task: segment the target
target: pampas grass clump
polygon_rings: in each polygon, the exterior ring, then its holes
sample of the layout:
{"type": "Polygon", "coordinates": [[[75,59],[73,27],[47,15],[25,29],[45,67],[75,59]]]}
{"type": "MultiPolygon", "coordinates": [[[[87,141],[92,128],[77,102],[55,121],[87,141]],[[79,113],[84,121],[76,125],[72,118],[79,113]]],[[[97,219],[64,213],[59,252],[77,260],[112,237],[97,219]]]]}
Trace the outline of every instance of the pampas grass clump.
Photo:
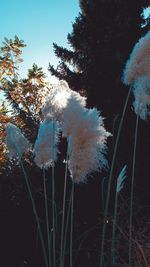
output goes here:
{"type": "Polygon", "coordinates": [[[100,115],[97,109],[86,109],[86,98],[81,96],[80,94],[71,90],[68,86],[66,82],[61,81],[51,90],[49,95],[42,110],[45,120],[49,121],[53,119],[59,122],[61,126],[63,137],[66,137],[68,141],[68,154],[69,158],[68,165],[72,179],[77,183],[81,182],[86,181],[86,177],[93,172],[107,167],[107,161],[105,157],[106,149],[106,143],[107,137],[111,135],[104,129],[103,119],[100,115]]]}
{"type": "MultiPolygon", "coordinates": [[[[42,109],[44,120],[40,125],[36,141],[35,142],[33,150],[34,156],[34,160],[37,166],[43,170],[45,205],[46,219],[48,242],[48,250],[49,258],[47,261],[47,256],[45,251],[45,247],[41,230],[40,231],[40,235],[46,267],[50,261],[51,261],[48,213],[46,185],[45,169],[52,167],[52,222],[53,234],[52,233],[53,266],[55,267],[56,265],[55,223],[56,219],[55,208],[55,190],[54,163],[57,159],[59,136],[59,132],[62,131],[62,136],[67,138],[68,144],[65,173],[65,184],[66,184],[67,174],[67,168],[69,169],[72,180],[72,188],[68,210],[68,214],[70,213],[71,228],[70,231],[70,266],[72,266],[72,253],[73,217],[74,183],[79,183],[86,182],[89,175],[96,171],[100,171],[108,167],[108,163],[106,158],[107,144],[106,146],[107,138],[111,135],[104,127],[104,123],[99,111],[95,108],[91,109],[86,108],[86,98],[81,96],[79,93],[72,91],[64,81],[61,81],[51,89],[50,92],[42,109]]],[[[7,130],[10,132],[10,137],[8,140],[8,144],[11,148],[11,155],[16,155],[16,147],[12,141],[15,140],[18,147],[20,156],[26,151],[29,145],[28,141],[22,136],[20,129],[14,126],[12,132],[9,126],[7,130]]],[[[64,221],[66,192],[66,185],[64,186],[63,211],[61,235],[61,249],[60,258],[63,264],[65,253],[64,221]]],[[[34,201],[26,173],[22,162],[20,161],[28,189],[36,218],[38,227],[40,229],[38,217],[36,210],[34,201]]],[[[65,231],[67,234],[67,226],[65,231]]]]}

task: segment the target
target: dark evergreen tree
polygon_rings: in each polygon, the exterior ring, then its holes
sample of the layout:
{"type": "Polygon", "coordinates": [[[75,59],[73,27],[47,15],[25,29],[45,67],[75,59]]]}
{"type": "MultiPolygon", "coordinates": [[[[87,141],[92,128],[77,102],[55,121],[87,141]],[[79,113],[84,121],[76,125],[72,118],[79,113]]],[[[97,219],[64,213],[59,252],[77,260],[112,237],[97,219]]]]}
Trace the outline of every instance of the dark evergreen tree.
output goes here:
{"type": "Polygon", "coordinates": [[[51,73],[60,79],[63,79],[67,81],[72,89],[79,91],[86,91],[88,98],[88,106],[95,106],[102,110],[103,110],[103,115],[110,118],[121,111],[127,91],[122,89],[123,85],[121,81],[122,74],[125,63],[133,47],[137,41],[150,27],[150,21],[147,21],[146,27],[142,27],[145,22],[143,15],[143,9],[149,5],[149,0],[129,0],[125,1],[119,0],[80,0],[80,6],[81,10],[73,25],[73,29],[71,34],[68,34],[68,41],[71,46],[70,50],[60,46],[54,43],[54,49],[56,56],[60,59],[60,63],[56,69],[50,65],[50,69],[51,73]]]}

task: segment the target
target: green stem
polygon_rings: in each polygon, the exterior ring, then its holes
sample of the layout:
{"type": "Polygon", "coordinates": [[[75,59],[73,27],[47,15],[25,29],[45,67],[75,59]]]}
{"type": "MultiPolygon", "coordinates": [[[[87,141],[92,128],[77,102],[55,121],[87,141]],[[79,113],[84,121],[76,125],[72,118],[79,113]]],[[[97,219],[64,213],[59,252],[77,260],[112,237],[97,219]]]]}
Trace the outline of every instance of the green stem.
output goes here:
{"type": "Polygon", "coordinates": [[[30,186],[27,175],[26,173],[22,162],[20,158],[20,162],[24,176],[27,187],[29,194],[32,204],[33,210],[36,220],[39,231],[39,234],[41,242],[43,253],[45,264],[46,267],[48,267],[48,264],[46,252],[44,241],[41,229],[38,216],[36,209],[34,200],[32,194],[30,187],[30,186]]]}
{"type": "Polygon", "coordinates": [[[131,267],[132,263],[131,256],[132,258],[132,232],[133,216],[133,199],[134,187],[135,171],[136,152],[137,144],[137,140],[138,126],[139,118],[138,114],[136,119],[135,134],[134,144],[133,159],[132,174],[131,185],[131,189],[130,206],[130,214],[129,231],[129,267],[131,267]]]}
{"type": "Polygon", "coordinates": [[[45,170],[43,167],[43,174],[44,188],[44,192],[45,206],[46,222],[47,231],[48,245],[48,252],[49,262],[49,266],[51,266],[51,262],[50,249],[50,235],[49,226],[48,211],[47,199],[46,184],[45,170]]]}
{"type": "Polygon", "coordinates": [[[115,265],[115,239],[116,229],[117,215],[118,199],[118,193],[116,189],[115,200],[114,214],[113,218],[112,233],[112,238],[111,249],[111,253],[112,267],[116,266],[115,265]]]}
{"type": "Polygon", "coordinates": [[[63,201],[63,205],[62,218],[61,233],[61,241],[60,256],[60,267],[63,267],[62,262],[63,246],[64,230],[64,224],[65,214],[65,210],[66,194],[66,189],[67,179],[67,175],[68,161],[66,161],[65,172],[65,177],[64,186],[63,201]]]}
{"type": "Polygon", "coordinates": [[[54,165],[52,168],[52,213],[53,217],[52,215],[53,219],[52,223],[53,235],[53,266],[55,267],[56,263],[55,262],[55,254],[56,256],[55,251],[55,188],[54,173],[54,165]]]}
{"type": "Polygon", "coordinates": [[[56,260],[55,256],[56,258],[55,245],[55,179],[54,175],[55,177],[54,166],[54,144],[55,146],[54,142],[55,130],[54,119],[53,122],[53,127],[52,146],[53,146],[52,151],[53,162],[52,169],[52,222],[53,238],[53,267],[57,266],[56,265],[56,260]]]}
{"type": "Polygon", "coordinates": [[[114,149],[112,161],[111,166],[108,182],[108,186],[107,191],[106,201],[104,213],[103,225],[102,234],[101,246],[100,253],[100,267],[103,267],[103,260],[104,248],[104,244],[106,228],[106,222],[108,211],[109,202],[111,186],[112,178],[114,167],[116,156],[119,140],[122,127],[123,121],[125,114],[129,98],[131,91],[131,87],[126,98],[125,104],[124,107],[121,118],[118,131],[116,140],[114,149]]]}
{"type": "Polygon", "coordinates": [[[104,181],[107,180],[107,177],[104,177],[101,184],[101,193],[102,205],[103,211],[104,209],[105,204],[104,197],[104,181]]]}
{"type": "Polygon", "coordinates": [[[64,238],[63,250],[62,259],[62,266],[64,266],[65,251],[66,247],[67,235],[69,222],[69,218],[71,207],[72,202],[71,204],[72,200],[71,202],[72,198],[73,190],[73,185],[72,183],[72,188],[70,197],[68,209],[67,213],[66,224],[64,238]]]}
{"type": "Polygon", "coordinates": [[[70,267],[73,267],[73,218],[74,204],[74,179],[72,182],[72,188],[71,203],[71,223],[70,238],[70,267]]]}

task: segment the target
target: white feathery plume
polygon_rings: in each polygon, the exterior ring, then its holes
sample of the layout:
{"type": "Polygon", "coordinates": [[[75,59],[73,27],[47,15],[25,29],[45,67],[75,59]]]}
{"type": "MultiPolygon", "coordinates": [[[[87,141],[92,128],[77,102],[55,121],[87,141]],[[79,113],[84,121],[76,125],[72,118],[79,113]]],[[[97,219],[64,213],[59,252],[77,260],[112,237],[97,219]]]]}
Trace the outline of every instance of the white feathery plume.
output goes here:
{"type": "Polygon", "coordinates": [[[64,109],[62,113],[62,128],[63,136],[68,138],[71,133],[72,135],[72,133],[77,126],[78,129],[81,119],[82,121],[84,120],[84,116],[86,116],[87,110],[82,104],[82,96],[81,96],[78,94],[71,94],[70,98],[68,100],[67,105],[64,109]]]}
{"type": "Polygon", "coordinates": [[[146,35],[140,39],[139,40],[134,47],[129,59],[125,67],[123,78],[124,83],[127,85],[128,85],[132,84],[135,80],[141,76],[150,75],[150,31],[148,31],[146,35]]]}
{"type": "Polygon", "coordinates": [[[82,98],[79,93],[73,91],[69,88],[67,83],[64,81],[62,80],[58,82],[60,83],[55,84],[52,89],[51,89],[49,94],[46,99],[45,103],[42,109],[42,112],[45,119],[50,120],[53,118],[54,118],[59,121],[63,120],[62,119],[62,113],[64,109],[67,106],[69,98],[73,95],[76,99],[76,101],[79,101],[82,106],[85,106],[86,104],[86,100],[83,96],[82,98]]]}
{"type": "Polygon", "coordinates": [[[8,155],[10,159],[15,158],[21,158],[23,154],[27,152],[31,148],[31,144],[29,142],[24,136],[21,131],[18,127],[11,123],[8,123],[6,126],[6,140],[9,153],[9,155],[8,155]]]}
{"type": "Polygon", "coordinates": [[[127,178],[126,173],[126,166],[127,168],[126,164],[121,171],[117,179],[117,185],[116,190],[118,194],[122,189],[124,185],[125,179],[127,178]]]}
{"type": "Polygon", "coordinates": [[[57,147],[59,139],[59,129],[58,124],[54,121],[49,121],[51,122],[45,121],[40,124],[40,125],[37,138],[35,143],[33,151],[35,155],[35,159],[34,160],[37,166],[41,168],[45,168],[45,169],[53,165],[54,163],[57,159],[58,148],[57,147]]]}
{"type": "Polygon", "coordinates": [[[150,105],[150,75],[148,76],[142,76],[140,77],[134,82],[133,87],[134,88],[133,91],[135,99],[133,104],[134,108],[136,114],[140,116],[141,119],[146,120],[147,120],[150,115],[150,109],[149,111],[150,105]]]}
{"type": "Polygon", "coordinates": [[[68,164],[72,179],[77,183],[81,182],[85,182],[88,175],[94,171],[102,169],[107,167],[107,161],[105,157],[106,149],[106,143],[107,137],[111,135],[105,129],[103,124],[103,120],[96,108],[89,110],[85,108],[86,104],[86,98],[79,95],[80,94],[71,90],[68,86],[66,82],[60,80],[60,83],[53,88],[50,92],[42,111],[44,118],[48,121],[53,118],[61,123],[62,127],[63,136],[68,139],[68,146],[69,160],[68,164]]]}
{"type": "MultiPolygon", "coordinates": [[[[78,118],[73,122],[76,124],[72,124],[72,130],[70,133],[69,139],[70,145],[69,143],[70,151],[69,160],[68,164],[71,176],[75,183],[86,182],[88,175],[95,171],[107,168],[107,161],[105,157],[106,151],[106,143],[107,137],[111,135],[105,129],[103,124],[103,120],[99,113],[97,109],[93,108],[94,109],[84,109],[78,118]]],[[[67,114],[70,114],[69,109],[67,114]]],[[[65,124],[64,127],[65,129],[65,124]]]]}

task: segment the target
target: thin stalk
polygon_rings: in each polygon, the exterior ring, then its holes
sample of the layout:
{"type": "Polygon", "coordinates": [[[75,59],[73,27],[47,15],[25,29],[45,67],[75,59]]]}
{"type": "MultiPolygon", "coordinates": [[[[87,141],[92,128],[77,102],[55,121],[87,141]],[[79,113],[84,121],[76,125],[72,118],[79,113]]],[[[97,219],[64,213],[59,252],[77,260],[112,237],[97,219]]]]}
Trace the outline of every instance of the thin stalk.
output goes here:
{"type": "Polygon", "coordinates": [[[66,224],[64,237],[63,248],[62,261],[62,265],[61,266],[63,267],[64,265],[65,252],[66,246],[67,236],[69,221],[69,219],[72,201],[71,202],[72,198],[73,190],[73,185],[72,183],[72,188],[70,196],[69,204],[67,212],[66,224]]]}
{"type": "Polygon", "coordinates": [[[53,238],[53,267],[57,266],[56,265],[56,260],[55,256],[56,258],[55,243],[55,177],[54,177],[55,175],[54,166],[55,168],[54,163],[54,140],[55,130],[54,119],[53,122],[53,127],[52,146],[53,146],[52,151],[53,162],[52,169],[52,222],[53,238]]]}
{"type": "Polygon", "coordinates": [[[43,254],[45,263],[45,266],[48,267],[48,262],[46,252],[44,241],[40,225],[38,215],[36,209],[34,200],[32,194],[30,187],[30,186],[27,175],[26,173],[22,162],[20,158],[20,165],[21,165],[25,180],[26,184],[29,194],[32,204],[33,210],[36,220],[39,231],[39,234],[41,242],[43,254]]]}
{"type": "Polygon", "coordinates": [[[115,201],[114,214],[113,218],[112,233],[112,238],[111,249],[111,253],[112,267],[116,266],[115,265],[115,241],[116,229],[117,215],[118,199],[118,193],[116,189],[115,197],[115,201]]]}
{"type": "Polygon", "coordinates": [[[53,235],[53,266],[55,267],[56,263],[55,262],[55,255],[56,257],[55,248],[55,188],[54,173],[54,165],[52,168],[52,215],[53,219],[52,223],[53,235]]]}
{"type": "Polygon", "coordinates": [[[130,214],[129,231],[129,267],[131,267],[132,263],[131,257],[132,251],[132,232],[133,216],[133,199],[134,187],[135,171],[136,154],[137,142],[138,126],[139,121],[139,117],[138,114],[136,120],[135,133],[134,144],[133,159],[132,172],[131,185],[131,189],[130,206],[130,214]]]}
{"type": "MultiPolygon", "coordinates": [[[[63,206],[62,217],[61,232],[61,241],[60,256],[60,267],[63,267],[62,262],[63,246],[64,231],[64,227],[65,213],[65,208],[66,196],[66,192],[67,176],[68,162],[66,159],[65,174],[64,186],[63,201],[63,206]]],[[[67,157],[68,159],[68,156],[67,157]]]]}
{"type": "Polygon", "coordinates": [[[72,188],[71,203],[71,222],[70,237],[70,267],[73,267],[73,218],[74,204],[74,179],[72,182],[72,188]]]}
{"type": "Polygon", "coordinates": [[[81,240],[78,246],[78,249],[76,250],[76,254],[75,254],[73,266],[75,266],[76,261],[78,256],[78,254],[81,248],[82,244],[88,236],[89,234],[90,233],[97,228],[98,225],[99,227],[99,223],[98,223],[86,231],[73,242],[75,243],[81,239],[81,240]]]}
{"type": "MultiPolygon", "coordinates": [[[[52,231],[50,231],[50,247],[52,247],[52,231]]],[[[52,258],[52,250],[50,250],[51,260],[52,258]]],[[[52,267],[52,260],[51,263],[50,267],[52,267]]]]}
{"type": "Polygon", "coordinates": [[[101,189],[102,203],[102,207],[104,211],[105,202],[104,199],[104,182],[107,178],[108,177],[104,177],[101,184],[101,189]]]}
{"type": "Polygon", "coordinates": [[[109,202],[111,186],[112,178],[114,167],[116,156],[119,140],[122,127],[123,121],[125,114],[129,98],[131,92],[131,88],[130,88],[127,96],[126,99],[123,110],[120,122],[119,127],[115,144],[112,160],[110,172],[108,181],[108,185],[107,192],[105,208],[104,212],[103,227],[102,232],[102,236],[100,252],[100,267],[103,267],[103,260],[104,248],[104,244],[106,228],[106,222],[108,211],[109,202]]]}
{"type": "Polygon", "coordinates": [[[55,234],[57,232],[58,226],[58,217],[57,219],[58,215],[57,217],[57,211],[56,200],[54,203],[55,217],[55,234]]]}
{"type": "Polygon", "coordinates": [[[46,184],[45,170],[43,167],[43,175],[44,187],[44,191],[45,207],[46,223],[47,230],[48,246],[48,254],[49,262],[49,266],[51,266],[51,262],[50,249],[50,235],[49,226],[48,211],[47,199],[46,184]]]}

